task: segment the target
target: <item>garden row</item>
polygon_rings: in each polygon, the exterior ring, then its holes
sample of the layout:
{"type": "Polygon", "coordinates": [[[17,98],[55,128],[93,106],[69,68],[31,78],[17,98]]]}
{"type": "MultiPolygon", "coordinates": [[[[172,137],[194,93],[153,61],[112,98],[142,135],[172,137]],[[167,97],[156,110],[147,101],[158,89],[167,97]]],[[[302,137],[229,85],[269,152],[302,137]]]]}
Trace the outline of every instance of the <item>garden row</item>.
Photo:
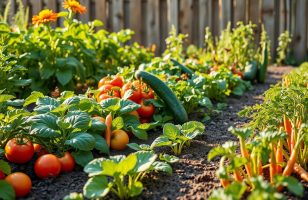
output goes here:
{"type": "MultiPolygon", "coordinates": [[[[208,120],[211,112],[222,107],[227,96],[233,95],[240,96],[247,90],[252,89],[251,82],[264,82],[269,58],[268,51],[270,44],[264,30],[259,47],[256,43],[253,24],[244,25],[240,22],[234,30],[229,27],[223,31],[220,38],[214,38],[207,29],[205,37],[205,48],[198,48],[191,46],[184,52],[184,41],[186,36],[172,31],[166,40],[167,48],[161,57],[154,57],[153,50],[144,48],[138,44],[126,45],[134,32],[127,30],[123,30],[117,33],[109,33],[104,30],[95,31],[103,23],[97,20],[85,24],[74,19],[74,15],[86,13],[86,8],[74,0],[64,0],[63,7],[67,10],[61,13],[55,13],[50,10],[44,10],[32,18],[34,26],[29,28],[23,23],[16,23],[10,26],[6,23],[0,23],[0,112],[0,154],[12,163],[23,164],[35,159],[34,170],[38,178],[56,177],[61,173],[71,172],[77,164],[83,166],[85,171],[91,177],[83,189],[86,198],[96,198],[106,196],[110,191],[122,199],[137,196],[142,192],[143,186],[141,180],[150,171],[162,171],[170,174],[172,169],[170,164],[177,161],[176,156],[165,154],[156,155],[154,148],[162,146],[170,146],[175,155],[181,154],[182,148],[190,143],[189,141],[204,132],[204,124],[194,121],[188,122],[188,114],[200,111],[203,120],[208,120]],[[129,144],[129,136],[147,140],[147,130],[163,128],[163,134],[150,145],[129,144]],[[107,158],[94,159],[93,152],[109,155],[110,148],[114,150],[123,150],[127,146],[138,151],[127,156],[120,155],[107,158]],[[60,18],[64,19],[63,27],[52,28],[52,23],[60,18]]],[[[9,164],[1,159],[0,167],[1,179],[5,178],[7,182],[1,180],[1,198],[9,199],[26,196],[31,188],[31,181],[28,176],[22,173],[11,173],[9,164]]],[[[69,198],[78,198],[80,194],[72,194],[69,198]]],[[[18,15],[25,15],[22,6],[18,15]]],[[[282,57],[286,49],[282,48],[282,57]]],[[[241,159],[240,163],[247,164],[241,159]]]]}

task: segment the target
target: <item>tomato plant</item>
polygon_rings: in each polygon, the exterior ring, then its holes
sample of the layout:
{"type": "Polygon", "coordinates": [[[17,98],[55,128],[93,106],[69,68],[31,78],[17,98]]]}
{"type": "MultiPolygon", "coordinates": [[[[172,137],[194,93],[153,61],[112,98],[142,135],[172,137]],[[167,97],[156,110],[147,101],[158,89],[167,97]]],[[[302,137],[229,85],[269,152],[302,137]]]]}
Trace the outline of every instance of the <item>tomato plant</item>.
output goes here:
{"type": "Polygon", "coordinates": [[[111,145],[110,147],[115,150],[122,150],[126,148],[126,146],[129,142],[129,138],[128,134],[125,131],[121,130],[114,130],[111,135],[111,145]]]}
{"type": "Polygon", "coordinates": [[[31,160],[34,154],[34,150],[32,142],[30,140],[23,138],[16,138],[9,140],[5,147],[5,157],[10,161],[18,164],[22,164],[27,162],[31,160]]]}
{"type": "Polygon", "coordinates": [[[129,99],[137,103],[140,101],[141,97],[141,91],[140,82],[138,81],[132,81],[134,82],[129,82],[123,85],[121,93],[121,97],[123,98],[126,97],[127,94],[127,99],[129,99]]]}
{"type": "Polygon", "coordinates": [[[40,178],[44,179],[53,177],[57,177],[60,174],[61,170],[61,163],[58,158],[55,155],[51,154],[41,155],[35,162],[34,167],[35,174],[40,178]]]}
{"type": "Polygon", "coordinates": [[[28,175],[25,174],[21,172],[16,172],[7,176],[5,179],[9,184],[11,184],[14,189],[17,198],[18,197],[24,197],[30,193],[32,186],[32,182],[28,175]]]}
{"type": "Polygon", "coordinates": [[[59,160],[61,164],[61,172],[65,172],[65,173],[73,171],[75,167],[75,161],[71,154],[69,152],[65,152],[64,156],[60,157],[59,160]]]}

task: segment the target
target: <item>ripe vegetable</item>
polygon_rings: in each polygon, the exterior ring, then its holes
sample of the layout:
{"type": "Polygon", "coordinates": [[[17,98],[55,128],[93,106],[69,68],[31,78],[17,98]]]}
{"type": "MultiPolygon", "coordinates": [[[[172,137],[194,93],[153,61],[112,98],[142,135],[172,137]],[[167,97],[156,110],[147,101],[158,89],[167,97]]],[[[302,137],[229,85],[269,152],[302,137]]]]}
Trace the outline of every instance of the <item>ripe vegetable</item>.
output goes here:
{"type": "Polygon", "coordinates": [[[137,109],[137,111],[139,115],[140,116],[145,118],[149,118],[152,117],[155,111],[155,109],[154,105],[150,103],[151,104],[146,105],[143,99],[142,101],[141,99],[140,103],[141,107],[137,109]]]}
{"type": "Polygon", "coordinates": [[[52,177],[56,177],[60,174],[61,168],[61,164],[59,160],[55,155],[51,154],[47,154],[38,158],[35,163],[34,168],[35,174],[40,178],[44,179],[52,177]]]}
{"type": "Polygon", "coordinates": [[[128,143],[129,143],[129,139],[128,135],[125,131],[121,130],[116,130],[112,132],[111,141],[111,148],[115,150],[121,150],[125,149],[128,143]]]}
{"type": "Polygon", "coordinates": [[[139,120],[140,117],[137,111],[135,110],[133,111],[128,114],[132,115],[136,116],[139,120]]]}
{"type": "Polygon", "coordinates": [[[75,166],[75,161],[71,154],[69,152],[65,152],[64,156],[60,158],[59,159],[59,160],[61,164],[61,172],[70,172],[74,170],[75,166]]]}
{"type": "Polygon", "coordinates": [[[16,138],[9,140],[5,147],[5,155],[8,160],[14,163],[21,164],[25,163],[31,160],[34,154],[34,148],[32,142],[27,139],[19,139],[16,138]]]}
{"type": "Polygon", "coordinates": [[[184,123],[189,120],[188,119],[187,113],[181,102],[180,102],[172,91],[165,83],[155,76],[147,72],[138,70],[135,74],[136,78],[141,79],[150,86],[161,99],[165,102],[167,106],[172,112],[175,119],[178,123],[184,123]]]}
{"type": "Polygon", "coordinates": [[[109,83],[114,86],[120,87],[121,88],[124,84],[124,80],[122,76],[116,75],[112,78],[114,79],[111,79],[109,83]]]}
{"type": "Polygon", "coordinates": [[[16,172],[7,176],[5,179],[14,189],[17,198],[18,197],[24,197],[29,194],[30,191],[32,187],[32,183],[31,180],[28,175],[25,174],[20,172],[16,172]]]}
{"type": "Polygon", "coordinates": [[[112,125],[112,117],[111,113],[107,115],[106,118],[105,124],[106,124],[105,134],[105,138],[106,142],[110,148],[111,137],[112,133],[111,134],[112,129],[111,131],[112,125]]]}
{"type": "Polygon", "coordinates": [[[154,93],[153,89],[152,89],[148,86],[146,85],[148,84],[143,83],[141,87],[141,99],[154,99],[154,93]]]}
{"type": "Polygon", "coordinates": [[[108,84],[110,83],[110,79],[112,79],[108,76],[106,77],[105,77],[101,79],[100,80],[98,84],[98,88],[102,87],[103,85],[108,84]]]}
{"type": "Polygon", "coordinates": [[[41,148],[41,145],[39,144],[34,143],[33,145],[34,151],[35,152],[39,152],[41,148]]]}
{"type": "Polygon", "coordinates": [[[132,81],[134,82],[129,82],[124,85],[123,85],[121,93],[121,95],[122,98],[125,96],[126,92],[132,91],[130,92],[132,93],[130,97],[127,98],[137,103],[140,101],[141,97],[141,86],[139,81],[132,81]]]}

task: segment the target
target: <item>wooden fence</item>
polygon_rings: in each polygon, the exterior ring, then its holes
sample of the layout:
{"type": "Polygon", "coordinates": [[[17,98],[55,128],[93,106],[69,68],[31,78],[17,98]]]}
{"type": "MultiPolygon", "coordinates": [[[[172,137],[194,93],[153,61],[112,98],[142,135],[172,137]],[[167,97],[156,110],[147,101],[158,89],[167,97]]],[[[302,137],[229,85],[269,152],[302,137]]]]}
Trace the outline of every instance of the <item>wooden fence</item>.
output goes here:
{"type": "MultiPolygon", "coordinates": [[[[129,28],[135,31],[134,40],[146,46],[155,43],[161,53],[165,46],[165,40],[172,25],[176,26],[177,32],[189,34],[188,42],[198,45],[202,45],[204,40],[204,29],[208,26],[212,31],[214,35],[219,35],[220,31],[225,28],[229,20],[233,26],[239,21],[247,22],[251,21],[257,25],[257,34],[260,34],[261,24],[263,23],[267,31],[272,42],[271,54],[275,58],[275,50],[278,44],[278,36],[285,30],[289,30],[294,38],[291,47],[294,51],[296,58],[300,61],[307,58],[308,40],[308,0],[80,0],[80,2],[88,8],[88,12],[78,18],[84,21],[96,19],[102,20],[105,24],[105,28],[110,31],[117,31],[123,28],[129,28]]],[[[62,10],[62,0],[23,0],[24,4],[30,7],[30,16],[38,13],[41,9],[46,8],[52,9],[58,12],[62,10]]],[[[14,13],[17,4],[16,2],[12,4],[11,12],[14,13]]],[[[3,2],[7,0],[0,0],[3,2]]]]}

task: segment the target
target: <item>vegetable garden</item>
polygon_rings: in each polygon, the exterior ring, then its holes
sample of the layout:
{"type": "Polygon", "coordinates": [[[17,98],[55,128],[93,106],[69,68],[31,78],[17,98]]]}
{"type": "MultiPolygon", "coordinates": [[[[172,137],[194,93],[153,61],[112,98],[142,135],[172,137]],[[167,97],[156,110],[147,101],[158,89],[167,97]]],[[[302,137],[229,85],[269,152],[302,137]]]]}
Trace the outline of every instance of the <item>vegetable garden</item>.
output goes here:
{"type": "MultiPolygon", "coordinates": [[[[160,55],[155,55],[155,45],[147,48],[137,43],[130,43],[134,31],[126,29],[115,33],[98,28],[104,24],[98,20],[86,23],[77,20],[75,16],[87,13],[87,8],[75,0],[63,0],[63,12],[58,13],[46,8],[32,17],[32,25],[27,26],[27,13],[20,0],[20,9],[15,18],[23,19],[14,24],[7,23],[8,8],[0,18],[0,137],[0,199],[64,199],[68,200],[93,199],[223,199],[304,199],[308,197],[308,115],[308,63],[304,63],[295,69],[287,66],[271,66],[270,41],[264,28],[260,38],[255,34],[256,24],[239,22],[233,29],[229,24],[221,33],[220,37],[214,37],[209,29],[205,28],[204,47],[185,44],[186,34],[177,33],[173,27],[166,39],[166,50],[160,55]],[[63,20],[63,26],[56,27],[52,24],[58,20],[63,20]]],[[[292,37],[286,31],[279,38],[277,63],[284,63],[292,37]]]]}

